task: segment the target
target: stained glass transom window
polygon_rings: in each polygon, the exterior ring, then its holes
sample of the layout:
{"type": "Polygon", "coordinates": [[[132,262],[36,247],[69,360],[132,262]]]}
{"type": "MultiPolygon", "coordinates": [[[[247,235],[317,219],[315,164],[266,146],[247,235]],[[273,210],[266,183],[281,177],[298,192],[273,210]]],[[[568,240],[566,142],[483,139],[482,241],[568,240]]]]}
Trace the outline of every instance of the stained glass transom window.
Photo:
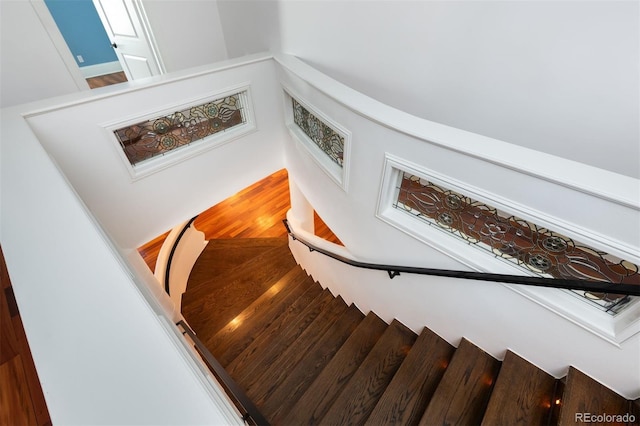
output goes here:
{"type": "MultiPolygon", "coordinates": [[[[640,285],[640,275],[638,265],[584,245],[568,237],[501,211],[495,208],[411,174],[404,171],[393,206],[412,215],[433,227],[457,237],[478,248],[491,252],[494,256],[502,258],[538,275],[549,278],[578,279],[640,285]]],[[[613,315],[618,312],[632,300],[630,296],[607,293],[599,293],[577,290],[570,290],[599,308],[613,315]]]]}
{"type": "Polygon", "coordinates": [[[294,123],[327,155],[330,159],[341,167],[343,167],[344,159],[344,137],[339,134],[328,125],[311,113],[299,103],[296,99],[292,98],[294,123]]]}
{"type": "Polygon", "coordinates": [[[237,93],[223,98],[210,101],[169,114],[117,129],[114,133],[131,165],[135,165],[141,162],[185,146],[214,134],[225,131],[245,123],[246,119],[242,102],[242,93],[237,93]]]}

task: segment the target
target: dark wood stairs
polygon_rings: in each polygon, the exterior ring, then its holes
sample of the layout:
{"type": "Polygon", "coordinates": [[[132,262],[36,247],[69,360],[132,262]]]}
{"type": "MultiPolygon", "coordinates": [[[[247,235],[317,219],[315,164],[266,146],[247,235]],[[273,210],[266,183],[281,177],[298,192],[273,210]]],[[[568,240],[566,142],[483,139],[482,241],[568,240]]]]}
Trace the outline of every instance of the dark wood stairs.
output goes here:
{"type": "Polygon", "coordinates": [[[223,241],[203,254],[203,263],[197,264],[185,298],[182,313],[207,347],[272,424],[285,425],[522,425],[579,424],[577,413],[635,415],[635,423],[614,422],[610,424],[637,424],[639,416],[637,401],[629,401],[572,367],[566,378],[556,379],[509,350],[502,363],[463,337],[456,349],[426,327],[418,336],[396,320],[387,324],[372,312],[365,315],[313,281],[291,258],[285,238],[266,241],[243,240],[223,241]],[[218,274],[215,279],[205,279],[208,270],[218,274]],[[216,269],[225,266],[228,270],[221,274],[216,269]],[[219,258],[229,255],[232,259],[225,262],[219,258]],[[206,257],[215,258],[214,265],[206,257]]]}

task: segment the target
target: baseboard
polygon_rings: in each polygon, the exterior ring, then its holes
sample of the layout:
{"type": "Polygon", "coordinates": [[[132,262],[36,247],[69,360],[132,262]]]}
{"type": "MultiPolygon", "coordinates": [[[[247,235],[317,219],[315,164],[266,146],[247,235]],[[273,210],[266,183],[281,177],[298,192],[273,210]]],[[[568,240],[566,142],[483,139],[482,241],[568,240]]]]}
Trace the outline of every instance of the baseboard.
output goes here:
{"type": "Polygon", "coordinates": [[[80,67],[80,71],[85,78],[90,78],[99,76],[123,71],[123,70],[119,61],[110,62],[80,67]]]}

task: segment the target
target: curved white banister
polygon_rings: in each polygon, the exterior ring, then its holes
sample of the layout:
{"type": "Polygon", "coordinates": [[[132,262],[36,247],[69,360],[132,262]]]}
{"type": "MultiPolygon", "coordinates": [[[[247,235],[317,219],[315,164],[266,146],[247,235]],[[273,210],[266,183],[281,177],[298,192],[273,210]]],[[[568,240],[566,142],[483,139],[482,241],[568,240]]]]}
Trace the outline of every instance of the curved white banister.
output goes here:
{"type": "Polygon", "coordinates": [[[181,319],[181,299],[186,289],[189,276],[196,261],[208,243],[203,232],[196,229],[192,220],[184,222],[173,228],[163,243],[157,258],[154,275],[157,279],[159,284],[167,291],[174,305],[174,319],[177,321],[181,319]]]}

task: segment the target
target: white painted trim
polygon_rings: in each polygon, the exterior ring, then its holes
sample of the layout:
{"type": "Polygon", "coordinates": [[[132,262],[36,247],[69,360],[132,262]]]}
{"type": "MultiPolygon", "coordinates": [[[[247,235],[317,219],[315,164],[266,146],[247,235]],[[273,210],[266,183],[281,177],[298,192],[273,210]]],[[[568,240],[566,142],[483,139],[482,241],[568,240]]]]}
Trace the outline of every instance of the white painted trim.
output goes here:
{"type": "MultiPolygon", "coordinates": [[[[529,276],[536,276],[532,271],[528,271],[508,260],[493,256],[485,251],[434,227],[426,224],[393,207],[396,189],[404,171],[428,180],[513,215],[567,236],[588,245],[597,247],[628,260],[639,263],[636,254],[623,244],[597,235],[589,235],[581,228],[506,199],[500,196],[478,188],[469,183],[459,181],[387,153],[385,160],[376,213],[376,217],[399,230],[476,271],[481,272],[529,276]]],[[[588,303],[573,292],[561,290],[521,285],[502,284],[511,289],[616,346],[640,332],[640,298],[636,299],[619,314],[613,317],[588,303]]]]}
{"type": "Polygon", "coordinates": [[[142,83],[132,81],[124,84],[102,88],[100,93],[93,91],[68,95],[49,99],[45,99],[32,104],[28,110],[21,115],[28,118],[84,104],[133,92],[182,81],[227,70],[251,65],[260,62],[272,60],[273,56],[269,52],[245,56],[189,69],[170,73],[170,77],[165,75],[149,77],[142,83]]]}
{"type": "Polygon", "coordinates": [[[80,67],[80,71],[85,79],[123,71],[123,70],[119,61],[114,61],[105,63],[90,65],[80,67]]]}
{"type": "MultiPolygon", "coordinates": [[[[17,173],[16,170],[28,170],[27,166],[17,166],[7,172],[14,184],[10,186],[3,182],[2,191],[12,193],[22,184],[31,189],[38,187],[36,191],[27,191],[26,204],[12,204],[15,208],[6,210],[11,214],[3,215],[3,229],[11,228],[17,218],[26,223],[35,221],[30,217],[38,215],[25,207],[45,198],[42,194],[55,195],[59,209],[54,216],[47,216],[45,223],[54,224],[63,210],[68,217],[76,219],[73,227],[65,228],[65,243],[81,252],[88,242],[100,241],[107,256],[96,257],[93,253],[82,260],[91,264],[98,282],[101,270],[111,274],[115,269],[117,275],[134,287],[135,297],[140,298],[152,312],[155,320],[169,340],[169,348],[174,348],[197,383],[196,388],[189,388],[188,393],[199,388],[228,425],[244,425],[241,415],[191,344],[172,321],[171,301],[164,291],[157,291],[159,287],[136,249],[120,250],[92,213],[59,167],[45,152],[26,122],[23,105],[2,109],[2,127],[3,131],[2,146],[16,164],[29,164],[38,168],[38,173],[17,173]],[[136,273],[136,265],[143,267],[147,275],[136,273]],[[12,147],[19,146],[28,148],[19,150],[12,147]],[[28,175],[27,181],[20,178],[28,175]]],[[[24,266],[23,262],[14,262],[26,246],[39,246],[35,231],[22,233],[19,240],[3,234],[3,247],[9,268],[16,273],[17,277],[14,287],[24,292],[32,288],[25,282],[19,282],[29,268],[24,266]]],[[[57,275],[66,274],[70,281],[82,279],[76,275],[75,269],[64,269],[68,263],[63,260],[69,256],[68,250],[50,250],[49,256],[43,259],[42,266],[47,270],[55,270],[57,275]]],[[[42,335],[38,336],[37,324],[31,323],[31,329],[25,327],[27,333],[35,332],[36,342],[42,344],[42,335]]],[[[60,406],[51,413],[60,415],[60,406]]],[[[46,372],[52,368],[45,364],[42,368],[46,372]]],[[[200,394],[192,393],[192,397],[200,399],[200,394]]],[[[33,104],[38,105],[49,102],[45,100],[33,104]]],[[[57,392],[56,384],[48,383],[57,392]]],[[[31,350],[42,349],[41,345],[31,350]]],[[[203,411],[209,408],[200,406],[203,411]]]]}
{"type": "Polygon", "coordinates": [[[133,181],[146,177],[214,148],[219,147],[240,137],[245,136],[257,130],[251,94],[250,81],[239,85],[230,87],[222,91],[211,92],[206,96],[195,98],[178,105],[168,105],[156,110],[118,121],[101,124],[118,155],[122,160],[133,181]],[[239,94],[244,119],[244,123],[206,137],[165,153],[141,162],[135,165],[131,164],[114,134],[115,130],[152,119],[164,116],[182,110],[211,101],[220,99],[233,94],[239,94]]]}
{"type": "Polygon", "coordinates": [[[502,284],[506,287],[518,293],[565,319],[579,326],[615,346],[619,347],[627,340],[640,332],[640,299],[637,298],[619,314],[613,317],[591,306],[576,294],[569,291],[510,284],[502,284]]]}
{"type": "Polygon", "coordinates": [[[79,90],[91,90],[86,80],[76,62],[74,57],[56,24],[49,10],[43,0],[29,0],[31,5],[36,13],[45,31],[48,33],[49,37],[68,71],[79,90]]]}
{"type": "Polygon", "coordinates": [[[375,216],[384,222],[438,251],[456,260],[474,271],[483,272],[490,270],[495,273],[530,276],[535,274],[522,270],[512,263],[500,258],[488,257],[482,251],[459,239],[455,238],[431,226],[425,226],[422,222],[414,220],[405,213],[393,207],[395,189],[401,180],[401,170],[407,171],[420,176],[426,175],[422,168],[416,165],[387,154],[385,158],[382,181],[378,198],[378,203],[375,216]]]}
{"type": "Polygon", "coordinates": [[[199,354],[193,342],[185,335],[180,333],[176,325],[169,322],[167,316],[157,316],[167,334],[178,350],[180,354],[203,388],[211,398],[213,403],[219,411],[221,415],[225,417],[228,425],[244,426],[246,424],[242,419],[242,415],[227,394],[222,385],[213,375],[206,363],[199,354]]]}
{"type": "MultiPolygon", "coordinates": [[[[409,161],[387,153],[385,157],[385,176],[392,171],[387,171],[387,167],[394,169],[400,169],[428,179],[435,183],[469,196],[474,199],[525,220],[545,227],[587,245],[592,246],[625,260],[640,264],[640,253],[634,248],[624,242],[612,239],[606,236],[565,221],[532,208],[513,201],[496,194],[477,187],[470,183],[457,180],[421,166],[409,161]]],[[[388,182],[381,187],[379,199],[378,212],[384,206],[379,203],[384,202],[389,206],[389,199],[392,194],[386,193],[393,190],[388,182]]]]}
{"type": "Polygon", "coordinates": [[[598,197],[640,211],[640,182],[636,179],[591,166],[458,129],[413,116],[375,100],[325,75],[292,55],[277,53],[273,57],[282,67],[300,78],[314,88],[347,108],[369,120],[398,132],[417,138],[423,142],[439,146],[472,157],[598,197]]]}
{"type": "Polygon", "coordinates": [[[314,107],[308,101],[289,86],[283,82],[281,82],[283,89],[285,123],[292,138],[297,142],[296,146],[304,148],[306,152],[320,167],[343,191],[348,192],[349,177],[351,154],[351,143],[352,133],[347,129],[336,121],[314,107]],[[343,157],[343,163],[342,167],[329,158],[330,157],[295,124],[292,109],[292,98],[337,133],[344,138],[343,157]]]}
{"type": "MultiPolygon", "coordinates": [[[[241,415],[233,402],[229,398],[223,387],[212,374],[210,370],[190,341],[180,332],[173,321],[177,314],[181,318],[180,308],[176,309],[172,304],[169,297],[161,287],[158,293],[158,286],[145,280],[132,270],[132,257],[144,263],[140,254],[136,251],[132,251],[127,259],[109,236],[100,223],[90,211],[82,199],[63,173],[59,169],[57,164],[52,163],[78,204],[78,208],[86,219],[93,225],[94,230],[111,252],[118,265],[124,273],[130,277],[139,297],[143,299],[154,312],[160,325],[202,388],[209,396],[216,407],[226,419],[229,425],[244,425],[241,415]]],[[[31,133],[31,137],[36,138],[31,133]]]]}

